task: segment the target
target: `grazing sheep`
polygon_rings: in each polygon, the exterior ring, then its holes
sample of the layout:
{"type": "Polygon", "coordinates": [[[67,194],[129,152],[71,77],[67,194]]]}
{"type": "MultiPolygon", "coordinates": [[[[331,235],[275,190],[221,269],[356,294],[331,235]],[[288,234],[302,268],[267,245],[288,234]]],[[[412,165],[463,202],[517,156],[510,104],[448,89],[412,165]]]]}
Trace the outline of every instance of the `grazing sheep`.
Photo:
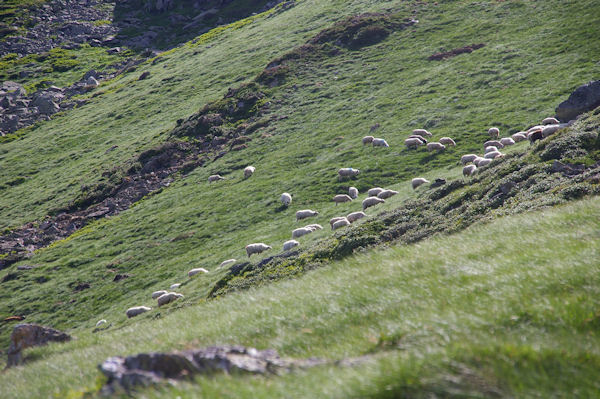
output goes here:
{"type": "Polygon", "coordinates": [[[478,167],[480,166],[480,162],[485,159],[485,158],[477,156],[477,158],[473,160],[473,164],[474,164],[478,167]]]}
{"type": "Polygon", "coordinates": [[[176,284],[172,284],[170,287],[170,289],[176,289],[178,288],[183,284],[179,283],[174,283],[176,284]]]}
{"type": "Polygon", "coordinates": [[[354,187],[349,187],[349,195],[352,199],[356,199],[358,197],[359,193],[358,189],[354,187]]]}
{"type": "Polygon", "coordinates": [[[493,127],[488,130],[488,135],[489,133],[490,137],[497,139],[499,138],[499,134],[500,132],[498,128],[497,127],[493,127]]]}
{"type": "Polygon", "coordinates": [[[151,299],[156,299],[162,295],[167,293],[167,291],[165,290],[160,290],[152,293],[151,297],[153,298],[151,299]]]}
{"type": "Polygon", "coordinates": [[[413,178],[411,182],[413,190],[414,189],[415,189],[422,185],[422,184],[429,183],[430,183],[429,181],[424,178],[413,178]]]}
{"type": "Polygon", "coordinates": [[[385,202],[386,201],[382,199],[377,197],[369,197],[364,200],[363,199],[362,206],[363,210],[364,210],[372,206],[374,206],[385,202]]]}
{"type": "Polygon", "coordinates": [[[559,124],[553,124],[545,126],[542,130],[542,136],[545,138],[561,129],[562,127],[564,127],[559,124]]]}
{"type": "Polygon", "coordinates": [[[313,230],[313,231],[317,230],[321,230],[324,228],[319,224],[310,224],[303,227],[308,228],[313,230]]]}
{"type": "Polygon", "coordinates": [[[475,154],[466,154],[461,157],[461,163],[464,165],[470,162],[473,162],[478,156],[475,154]]]}
{"type": "Polygon", "coordinates": [[[536,130],[538,131],[534,131],[528,134],[528,138],[530,142],[530,144],[532,144],[536,141],[541,140],[544,138],[542,132],[542,130],[536,130]]]}
{"type": "Polygon", "coordinates": [[[523,141],[527,139],[526,134],[528,133],[524,132],[520,132],[516,133],[511,136],[514,141],[517,142],[523,141]]]}
{"type": "Polygon", "coordinates": [[[250,244],[245,247],[248,257],[249,257],[253,254],[259,254],[267,250],[272,249],[272,247],[267,245],[263,243],[252,243],[254,244],[250,244]]]}
{"type": "Polygon", "coordinates": [[[295,240],[289,240],[283,243],[283,251],[287,251],[299,245],[299,242],[295,240]]]}
{"type": "Polygon", "coordinates": [[[298,228],[292,231],[292,238],[298,238],[311,233],[316,230],[311,228],[303,227],[302,228],[298,228]]]}
{"type": "Polygon", "coordinates": [[[449,146],[456,146],[456,145],[455,141],[452,138],[448,137],[443,137],[439,139],[439,142],[444,145],[449,146]]]}
{"type": "Polygon", "coordinates": [[[131,318],[151,310],[151,308],[150,307],[142,306],[138,306],[136,307],[132,307],[126,310],[126,314],[128,318],[131,318]]]}
{"type": "Polygon", "coordinates": [[[252,175],[255,171],[255,167],[253,166],[247,166],[244,170],[244,178],[247,179],[252,176],[252,175]]]}
{"type": "Polygon", "coordinates": [[[352,199],[349,195],[343,194],[338,194],[333,197],[333,201],[337,204],[336,205],[339,203],[350,202],[352,201],[352,199]]]}
{"type": "Polygon", "coordinates": [[[308,209],[304,209],[306,210],[300,210],[296,212],[296,221],[297,221],[310,217],[318,216],[319,212],[308,209]]]}
{"type": "Polygon", "coordinates": [[[499,149],[504,147],[504,146],[500,141],[496,140],[488,140],[490,141],[486,141],[483,146],[485,148],[491,146],[493,146],[499,148],[499,149]]]}
{"type": "Polygon", "coordinates": [[[345,218],[342,219],[337,221],[332,225],[332,230],[336,230],[336,229],[351,225],[351,223],[345,218]]]}
{"type": "Polygon", "coordinates": [[[427,144],[423,142],[422,139],[414,138],[407,138],[404,143],[408,149],[415,148],[415,149],[422,145],[427,144]]]}
{"type": "Polygon", "coordinates": [[[489,159],[494,159],[503,155],[498,151],[493,151],[486,153],[484,156],[484,158],[489,159]]]}
{"type": "Polygon", "coordinates": [[[468,165],[463,168],[463,176],[470,176],[477,170],[477,166],[472,164],[470,165],[468,165]]]}
{"type": "Polygon", "coordinates": [[[371,144],[373,142],[374,138],[373,136],[366,136],[362,138],[362,141],[363,145],[371,144]]]}
{"type": "Polygon", "coordinates": [[[207,270],[203,268],[193,268],[195,269],[191,269],[188,273],[188,277],[192,277],[193,276],[200,273],[208,273],[208,270],[207,270]]]}
{"type": "Polygon", "coordinates": [[[560,123],[556,118],[552,117],[548,117],[544,119],[543,118],[542,125],[547,125],[558,124],[560,123]]]}
{"type": "Polygon", "coordinates": [[[338,221],[341,220],[342,220],[346,217],[333,217],[335,218],[331,218],[329,222],[331,227],[333,227],[333,224],[338,221]]]}
{"type": "Polygon", "coordinates": [[[487,146],[489,147],[485,147],[484,152],[484,154],[486,154],[490,152],[498,151],[498,148],[494,146],[487,146]]]}
{"type": "Polygon", "coordinates": [[[288,192],[281,194],[280,201],[282,202],[283,206],[288,207],[292,202],[292,197],[288,192]]]}
{"type": "Polygon", "coordinates": [[[502,138],[500,141],[504,146],[508,146],[516,144],[515,143],[515,142],[512,138],[504,137],[506,138],[502,138]]]}
{"type": "Polygon", "coordinates": [[[349,168],[342,168],[338,170],[338,174],[340,178],[352,177],[356,176],[361,172],[357,169],[349,168]]]}
{"type": "Polygon", "coordinates": [[[102,325],[107,323],[108,322],[104,319],[100,320],[96,323],[96,325],[94,326],[98,327],[102,325]]]}
{"type": "Polygon", "coordinates": [[[377,196],[380,192],[384,191],[384,189],[379,187],[375,187],[368,190],[368,196],[370,197],[377,196]]]}
{"type": "Polygon", "coordinates": [[[410,139],[418,139],[423,144],[427,144],[428,142],[428,140],[419,135],[411,135],[407,138],[410,139]]]}
{"type": "Polygon", "coordinates": [[[173,292],[169,292],[157,298],[158,305],[159,307],[165,305],[183,297],[183,296],[184,295],[173,292]]]}
{"type": "Polygon", "coordinates": [[[213,182],[221,180],[223,180],[225,179],[221,176],[217,174],[218,175],[212,175],[208,177],[208,182],[213,182]]]}
{"type": "Polygon", "coordinates": [[[389,147],[389,146],[385,139],[379,138],[374,138],[372,142],[373,147],[374,146],[389,147]]]}
{"type": "Polygon", "coordinates": [[[441,151],[445,150],[446,146],[438,142],[431,142],[427,144],[426,147],[429,152],[436,150],[437,151],[441,151]]]}
{"type": "Polygon", "coordinates": [[[219,269],[220,268],[224,267],[228,265],[236,262],[236,259],[229,259],[224,261],[219,265],[219,269]]]}
{"type": "Polygon", "coordinates": [[[483,158],[485,159],[481,159],[477,165],[478,168],[485,166],[489,164],[494,160],[492,159],[487,159],[483,158]]]}
{"type": "Polygon", "coordinates": [[[544,126],[542,125],[537,125],[528,129],[527,132],[528,134],[534,132],[534,131],[543,130],[544,126]]]}
{"type": "Polygon", "coordinates": [[[359,211],[357,212],[353,212],[347,215],[347,217],[346,217],[349,222],[352,223],[358,220],[367,216],[364,212],[359,211]]]}
{"type": "Polygon", "coordinates": [[[431,133],[424,129],[415,129],[412,131],[413,135],[419,135],[423,137],[431,137],[432,135],[431,133]]]}
{"type": "Polygon", "coordinates": [[[384,190],[378,194],[377,197],[382,199],[386,199],[398,194],[398,192],[393,190],[384,190]]]}

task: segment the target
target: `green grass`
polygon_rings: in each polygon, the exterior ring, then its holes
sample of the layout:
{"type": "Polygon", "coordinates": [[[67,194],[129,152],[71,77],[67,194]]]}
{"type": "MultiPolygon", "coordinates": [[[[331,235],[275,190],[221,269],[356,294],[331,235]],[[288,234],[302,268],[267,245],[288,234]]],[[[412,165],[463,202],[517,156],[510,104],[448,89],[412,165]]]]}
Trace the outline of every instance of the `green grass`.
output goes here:
{"type": "MultiPolygon", "coordinates": [[[[260,378],[216,376],[168,388],[143,392],[143,397],[281,397],[425,397],[433,393],[445,397],[489,397],[491,392],[500,392],[502,396],[531,397],[594,397],[598,389],[597,368],[600,363],[598,324],[600,276],[596,256],[600,246],[599,228],[600,206],[595,198],[547,210],[502,219],[450,236],[435,238],[416,245],[401,245],[357,255],[292,280],[231,295],[215,301],[185,307],[171,314],[162,309],[123,323],[121,327],[92,335],[93,321],[72,332],[79,338],[71,343],[28,350],[29,364],[0,374],[0,384],[6,397],[32,397],[94,389],[98,375],[95,365],[110,356],[230,343],[277,349],[281,355],[293,357],[317,356],[330,359],[374,355],[368,362],[355,368],[322,367],[281,377],[260,378]],[[53,371],[60,364],[61,374],[53,371]]],[[[115,314],[106,318],[120,326],[122,316],[115,314]]],[[[189,295],[192,287],[183,287],[182,292],[189,295]]]]}

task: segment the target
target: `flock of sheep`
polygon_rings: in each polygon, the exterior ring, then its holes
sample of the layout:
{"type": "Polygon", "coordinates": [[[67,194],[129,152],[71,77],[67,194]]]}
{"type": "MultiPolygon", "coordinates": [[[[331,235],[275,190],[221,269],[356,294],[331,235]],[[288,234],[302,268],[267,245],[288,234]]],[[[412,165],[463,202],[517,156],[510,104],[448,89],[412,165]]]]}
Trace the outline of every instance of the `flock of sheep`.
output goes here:
{"type": "MultiPolygon", "coordinates": [[[[491,140],[485,142],[483,156],[475,154],[465,154],[461,158],[464,176],[471,176],[481,167],[488,165],[495,159],[505,156],[499,150],[505,147],[527,139],[532,143],[546,137],[567,126],[571,123],[561,123],[553,117],[543,119],[541,125],[534,126],[525,131],[518,132],[509,137],[500,138],[500,131],[496,126],[487,130],[491,140]]],[[[364,211],[368,208],[385,202],[386,199],[398,194],[397,191],[376,187],[368,190],[368,197],[362,201],[362,211],[356,211],[344,216],[332,217],[329,222],[332,230],[349,226],[353,223],[367,216],[364,211]]],[[[424,129],[415,129],[404,143],[408,149],[416,149],[421,146],[425,146],[428,151],[443,151],[449,146],[456,146],[456,142],[451,137],[442,137],[436,142],[429,142],[427,138],[431,138],[433,134],[424,129]]],[[[292,231],[292,239],[283,243],[283,250],[288,251],[301,244],[296,239],[324,228],[318,224],[309,224],[292,231]]],[[[156,299],[159,307],[179,299],[184,295],[171,291],[161,290],[152,293],[152,299],[156,299]]],[[[355,187],[349,187],[348,194],[338,194],[333,197],[334,204],[350,202],[359,197],[359,190],[355,187]]],[[[251,243],[244,248],[248,257],[272,249],[269,245],[262,243],[251,243]]],[[[390,147],[385,139],[366,136],[361,139],[364,146],[370,144],[375,147],[390,147]]],[[[358,175],[361,170],[352,168],[340,168],[338,172],[338,179],[347,179],[358,175]]],[[[304,209],[296,212],[296,221],[298,221],[317,216],[320,212],[309,209],[304,209]]],[[[151,310],[150,306],[137,306],[127,309],[126,314],[130,318],[151,310]]],[[[280,200],[284,207],[289,207],[292,203],[292,195],[286,192],[280,195],[280,200]]],[[[412,189],[416,189],[423,184],[430,183],[426,178],[418,177],[411,180],[412,189]]],[[[250,178],[257,169],[253,166],[247,166],[243,172],[245,180],[250,178]]],[[[189,277],[202,273],[209,273],[205,268],[194,268],[187,273],[189,277]]],[[[225,179],[218,174],[209,176],[208,181],[210,183],[225,179]]],[[[235,263],[237,259],[228,259],[220,264],[219,268],[235,263]]],[[[182,284],[173,284],[169,289],[176,289],[182,284]]],[[[106,323],[106,320],[100,320],[96,326],[106,323]]]]}

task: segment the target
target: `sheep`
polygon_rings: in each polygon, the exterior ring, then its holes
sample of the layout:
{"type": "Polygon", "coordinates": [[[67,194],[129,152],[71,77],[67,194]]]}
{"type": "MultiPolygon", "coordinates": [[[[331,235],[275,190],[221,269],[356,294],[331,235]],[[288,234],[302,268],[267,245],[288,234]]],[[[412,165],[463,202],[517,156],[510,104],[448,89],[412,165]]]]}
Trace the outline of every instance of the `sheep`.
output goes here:
{"type": "Polygon", "coordinates": [[[245,249],[249,259],[252,254],[259,254],[267,250],[272,249],[272,247],[267,245],[263,243],[255,243],[247,245],[246,245],[245,249]]]}
{"type": "Polygon", "coordinates": [[[456,146],[456,145],[455,141],[452,138],[448,137],[443,137],[439,139],[439,142],[444,145],[449,146],[456,146]]]}
{"type": "Polygon", "coordinates": [[[373,147],[378,146],[385,147],[389,147],[389,146],[385,139],[379,138],[374,138],[372,142],[373,147]]]}
{"type": "Polygon", "coordinates": [[[386,201],[382,199],[377,197],[369,197],[364,200],[363,199],[362,205],[363,211],[368,208],[385,202],[386,201]]]}
{"type": "Polygon", "coordinates": [[[485,148],[491,146],[497,147],[499,149],[504,147],[504,146],[500,141],[496,140],[488,140],[490,141],[486,141],[483,146],[485,148]]]}
{"type": "Polygon", "coordinates": [[[373,142],[374,138],[373,136],[366,136],[362,138],[362,141],[363,145],[371,144],[373,142]]]}
{"type": "Polygon", "coordinates": [[[355,187],[349,187],[349,195],[352,199],[356,199],[358,197],[359,193],[358,189],[355,187]]]}
{"type": "Polygon", "coordinates": [[[332,230],[336,230],[336,229],[348,226],[351,224],[346,218],[343,218],[343,219],[336,221],[332,226],[332,230]]]}
{"type": "Polygon", "coordinates": [[[321,230],[324,228],[319,224],[310,224],[303,227],[308,228],[313,230],[313,231],[317,230],[321,230]]]}
{"type": "Polygon", "coordinates": [[[547,125],[558,124],[560,123],[556,118],[552,117],[548,117],[544,119],[543,118],[542,125],[547,125]]]}
{"type": "Polygon", "coordinates": [[[409,138],[405,140],[404,144],[406,145],[407,149],[415,148],[415,149],[422,145],[426,144],[421,139],[413,138],[409,138]]]}
{"type": "Polygon", "coordinates": [[[283,243],[283,251],[287,251],[299,245],[299,242],[295,240],[289,240],[283,243]]]}
{"type": "Polygon", "coordinates": [[[431,137],[432,135],[431,133],[424,129],[415,129],[412,131],[413,135],[419,135],[423,137],[431,137]]]}
{"type": "Polygon", "coordinates": [[[484,152],[484,154],[486,154],[490,152],[498,151],[498,148],[495,146],[487,146],[489,147],[485,147],[484,152]]]}
{"type": "Polygon", "coordinates": [[[515,142],[512,138],[506,137],[504,139],[503,137],[500,141],[504,146],[508,146],[516,144],[515,143],[515,142]]]}
{"type": "Polygon", "coordinates": [[[170,287],[170,289],[176,289],[178,288],[183,284],[179,283],[174,283],[176,284],[172,284],[170,287]]]}
{"type": "Polygon", "coordinates": [[[285,192],[286,193],[282,193],[280,197],[280,201],[282,202],[283,206],[288,207],[292,202],[292,197],[289,193],[285,192]]]}
{"type": "Polygon", "coordinates": [[[488,159],[482,158],[477,165],[478,168],[480,168],[489,164],[494,160],[492,159],[488,159]]]}
{"type": "Polygon", "coordinates": [[[168,292],[165,290],[160,290],[152,293],[151,297],[153,298],[151,299],[155,299],[168,292]]]}
{"type": "Polygon", "coordinates": [[[526,134],[528,133],[524,132],[520,132],[516,133],[511,136],[514,141],[517,142],[523,141],[527,139],[526,134]]]}
{"type": "Polygon", "coordinates": [[[218,175],[212,175],[208,177],[208,183],[213,182],[221,180],[223,180],[225,179],[221,176],[217,174],[218,175]]]}
{"type": "Polygon", "coordinates": [[[463,176],[471,176],[477,170],[477,166],[472,164],[470,165],[468,165],[463,168],[463,176]]]}
{"type": "Polygon", "coordinates": [[[564,127],[559,124],[553,124],[545,126],[542,130],[542,136],[545,138],[561,129],[562,127],[564,127]]]}
{"type": "Polygon", "coordinates": [[[107,323],[107,320],[103,319],[101,320],[99,320],[96,324],[95,326],[98,327],[102,325],[107,323]]]}
{"type": "Polygon", "coordinates": [[[164,294],[157,298],[157,302],[159,307],[165,305],[183,297],[183,295],[178,293],[173,292],[169,292],[165,294],[164,294]]]}
{"type": "Polygon", "coordinates": [[[536,130],[538,131],[534,131],[528,134],[528,138],[530,142],[530,144],[532,144],[536,141],[544,139],[543,138],[542,130],[536,130]]]}
{"type": "Polygon", "coordinates": [[[427,144],[426,147],[429,152],[436,150],[437,151],[441,151],[445,150],[446,146],[438,142],[431,142],[427,144]]]}
{"type": "Polygon", "coordinates": [[[375,187],[368,190],[368,196],[371,197],[376,197],[380,192],[384,191],[384,189],[379,187],[375,187]]]}
{"type": "Polygon", "coordinates": [[[338,170],[339,179],[340,178],[353,177],[358,175],[360,172],[360,170],[351,168],[342,168],[338,170]]]}
{"type": "Polygon", "coordinates": [[[351,202],[352,200],[352,199],[349,195],[343,194],[338,194],[333,197],[333,201],[336,203],[336,207],[338,203],[351,202]]]}
{"type": "Polygon", "coordinates": [[[303,227],[302,228],[298,228],[293,230],[292,233],[292,239],[301,237],[308,234],[312,233],[314,230],[314,229],[303,227]]]}
{"type": "Polygon", "coordinates": [[[192,277],[193,276],[200,273],[208,273],[208,270],[207,270],[203,268],[193,268],[195,269],[191,269],[188,273],[188,277],[192,277]]]}
{"type": "Polygon", "coordinates": [[[353,212],[347,215],[346,219],[351,223],[352,223],[358,220],[367,216],[364,212],[359,211],[357,212],[353,212]]]}
{"type": "Polygon", "coordinates": [[[419,135],[411,135],[407,138],[410,139],[418,139],[423,144],[427,144],[428,142],[428,140],[419,135]]]}
{"type": "Polygon", "coordinates": [[[489,159],[494,159],[503,155],[498,151],[493,151],[486,153],[484,156],[484,158],[489,159]]]}
{"type": "Polygon", "coordinates": [[[470,162],[473,162],[478,156],[475,154],[466,154],[461,157],[461,163],[464,165],[470,162]]]}
{"type": "Polygon", "coordinates": [[[423,178],[413,178],[411,182],[413,190],[426,183],[430,183],[427,179],[423,178]]]}
{"type": "Polygon", "coordinates": [[[126,310],[126,314],[128,318],[131,318],[151,310],[151,308],[150,307],[142,306],[138,306],[136,307],[132,307],[126,310]]]}
{"type": "Polygon", "coordinates": [[[493,127],[488,130],[488,135],[489,133],[490,137],[497,139],[499,138],[499,134],[500,132],[498,128],[497,127],[493,127]]]}
{"type": "Polygon", "coordinates": [[[220,268],[224,267],[228,265],[236,262],[236,259],[229,259],[224,261],[219,265],[219,269],[220,268]]]}
{"type": "Polygon", "coordinates": [[[393,190],[383,190],[376,196],[381,199],[386,199],[398,194],[398,192],[393,190]]]}
{"type": "Polygon", "coordinates": [[[319,212],[308,209],[303,209],[305,210],[300,210],[296,212],[296,221],[297,221],[310,217],[318,216],[319,212]]]}
{"type": "Polygon", "coordinates": [[[333,217],[335,218],[331,218],[329,222],[331,227],[332,227],[333,230],[333,224],[338,221],[341,220],[342,220],[346,217],[333,217]]]}
{"type": "Polygon", "coordinates": [[[544,126],[542,125],[537,125],[528,129],[527,132],[528,134],[534,132],[534,131],[543,130],[544,126]]]}
{"type": "Polygon", "coordinates": [[[485,158],[477,156],[477,158],[473,160],[473,164],[474,164],[478,167],[480,167],[480,162],[485,159],[485,158]]]}
{"type": "Polygon", "coordinates": [[[255,171],[255,167],[253,166],[247,166],[244,170],[244,178],[247,179],[252,176],[252,175],[255,171]]]}

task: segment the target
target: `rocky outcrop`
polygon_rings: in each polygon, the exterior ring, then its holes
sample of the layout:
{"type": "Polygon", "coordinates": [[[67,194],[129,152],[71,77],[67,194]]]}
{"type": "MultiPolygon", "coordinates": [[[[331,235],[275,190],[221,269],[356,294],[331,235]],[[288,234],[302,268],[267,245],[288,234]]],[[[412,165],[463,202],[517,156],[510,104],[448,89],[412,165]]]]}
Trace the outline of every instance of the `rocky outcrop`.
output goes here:
{"type": "Polygon", "coordinates": [[[50,342],[66,342],[71,340],[71,336],[58,330],[34,324],[20,324],[15,326],[10,338],[10,345],[7,352],[8,356],[7,363],[7,367],[10,367],[18,365],[22,363],[22,351],[27,348],[44,345],[50,342]]]}
{"type": "Polygon", "coordinates": [[[563,122],[567,122],[586,112],[593,110],[600,105],[600,80],[592,81],[579,87],[571,94],[567,100],[559,104],[556,110],[556,115],[559,120],[563,122]]]}

